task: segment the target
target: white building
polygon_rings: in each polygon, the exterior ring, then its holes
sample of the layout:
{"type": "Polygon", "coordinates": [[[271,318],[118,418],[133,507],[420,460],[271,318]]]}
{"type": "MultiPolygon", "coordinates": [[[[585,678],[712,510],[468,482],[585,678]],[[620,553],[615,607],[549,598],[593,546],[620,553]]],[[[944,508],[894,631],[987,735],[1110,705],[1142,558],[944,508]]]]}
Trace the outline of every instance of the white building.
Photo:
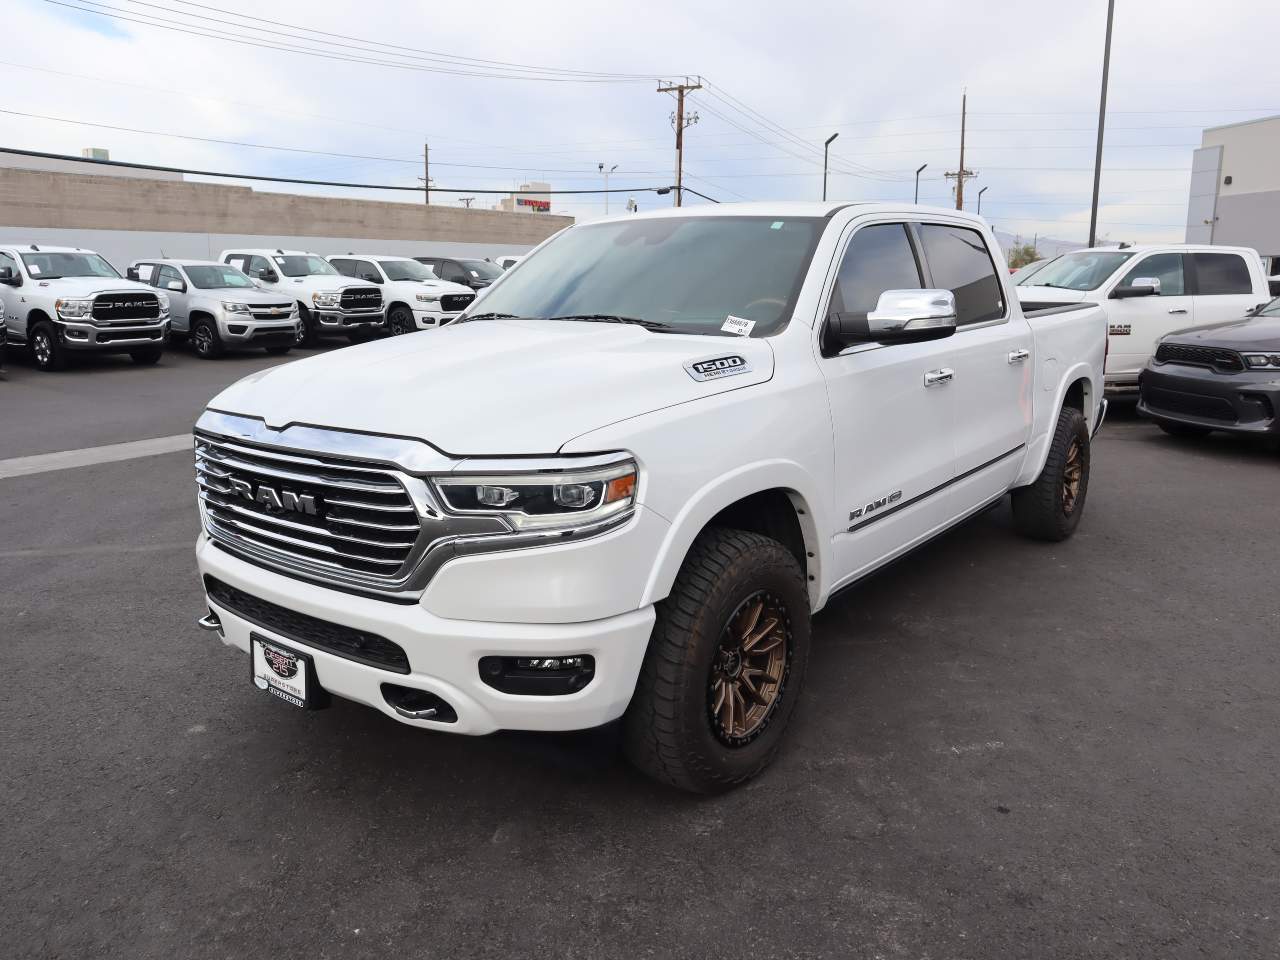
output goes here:
{"type": "Polygon", "coordinates": [[[1272,287],[1280,286],[1280,116],[1209,128],[1202,132],[1202,147],[1194,152],[1186,230],[1186,242],[1245,246],[1255,248],[1269,263],[1269,272],[1278,279],[1272,287]]]}

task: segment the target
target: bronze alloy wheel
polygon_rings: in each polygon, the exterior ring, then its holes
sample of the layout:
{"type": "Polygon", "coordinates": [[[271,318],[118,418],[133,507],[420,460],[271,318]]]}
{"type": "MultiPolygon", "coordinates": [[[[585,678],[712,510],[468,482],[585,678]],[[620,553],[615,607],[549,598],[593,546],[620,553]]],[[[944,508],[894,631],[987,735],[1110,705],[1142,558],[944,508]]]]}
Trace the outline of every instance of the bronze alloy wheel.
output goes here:
{"type": "Polygon", "coordinates": [[[708,712],[713,730],[720,741],[731,747],[744,746],[763,733],[784,693],[792,656],[792,639],[790,619],[785,605],[775,596],[765,591],[757,591],[742,602],[725,625],[713,662],[708,687],[708,712]]]}
{"type": "Polygon", "coordinates": [[[1081,446],[1078,439],[1073,438],[1069,448],[1063,470],[1062,493],[1062,510],[1064,515],[1070,515],[1074,510],[1079,493],[1083,474],[1083,458],[1081,446]]]}

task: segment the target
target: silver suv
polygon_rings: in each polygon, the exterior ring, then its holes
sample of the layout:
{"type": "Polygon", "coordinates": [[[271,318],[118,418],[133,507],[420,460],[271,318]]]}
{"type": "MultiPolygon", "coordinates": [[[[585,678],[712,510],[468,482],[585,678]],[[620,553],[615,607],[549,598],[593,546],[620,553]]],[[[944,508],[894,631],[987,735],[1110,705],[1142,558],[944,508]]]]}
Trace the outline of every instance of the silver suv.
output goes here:
{"type": "Polygon", "coordinates": [[[170,300],[171,332],[179,336],[185,336],[199,357],[210,359],[220,356],[229,348],[264,348],[271,354],[286,354],[296,342],[299,319],[293,300],[260,289],[251,279],[235,267],[212,261],[159,259],[135,261],[128,269],[128,276],[165,292],[170,300]]]}

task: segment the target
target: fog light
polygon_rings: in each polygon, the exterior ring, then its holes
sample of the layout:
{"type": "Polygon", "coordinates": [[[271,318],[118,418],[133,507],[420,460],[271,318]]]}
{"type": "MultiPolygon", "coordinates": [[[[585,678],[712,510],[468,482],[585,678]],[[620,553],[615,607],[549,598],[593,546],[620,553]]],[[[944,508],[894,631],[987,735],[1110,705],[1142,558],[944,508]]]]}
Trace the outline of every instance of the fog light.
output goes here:
{"type": "Polygon", "coordinates": [[[479,673],[484,683],[504,693],[520,695],[553,696],[575,693],[585,688],[593,680],[595,668],[594,656],[586,655],[523,657],[486,656],[479,660],[479,673]]]}

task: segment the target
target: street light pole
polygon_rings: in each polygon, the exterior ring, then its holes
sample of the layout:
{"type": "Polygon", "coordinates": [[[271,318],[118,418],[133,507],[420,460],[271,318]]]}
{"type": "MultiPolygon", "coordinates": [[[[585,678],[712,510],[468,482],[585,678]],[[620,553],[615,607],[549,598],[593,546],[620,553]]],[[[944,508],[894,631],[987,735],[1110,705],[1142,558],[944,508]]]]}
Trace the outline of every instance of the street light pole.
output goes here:
{"type": "Polygon", "coordinates": [[[1107,24],[1105,38],[1104,52],[1095,162],[1089,235],[1089,246],[1093,247],[1096,242],[1097,225],[1105,120],[1114,9],[1114,0],[1108,0],[1107,24]]]}
{"type": "Polygon", "coordinates": [[[604,213],[607,217],[609,213],[609,202],[608,183],[610,174],[617,169],[617,164],[613,165],[606,170],[604,163],[598,163],[598,171],[603,174],[605,186],[605,209],[604,213]]]}
{"type": "Polygon", "coordinates": [[[914,203],[918,205],[919,180],[921,172],[929,165],[925,163],[915,170],[915,186],[914,203]]]}
{"type": "Polygon", "coordinates": [[[982,197],[985,192],[990,188],[985,186],[979,190],[978,195],[977,213],[980,217],[981,211],[981,207],[982,197]]]}
{"type": "Polygon", "coordinates": [[[827,200],[827,178],[829,145],[839,136],[838,132],[832,134],[824,143],[824,160],[822,200],[827,200]]]}

